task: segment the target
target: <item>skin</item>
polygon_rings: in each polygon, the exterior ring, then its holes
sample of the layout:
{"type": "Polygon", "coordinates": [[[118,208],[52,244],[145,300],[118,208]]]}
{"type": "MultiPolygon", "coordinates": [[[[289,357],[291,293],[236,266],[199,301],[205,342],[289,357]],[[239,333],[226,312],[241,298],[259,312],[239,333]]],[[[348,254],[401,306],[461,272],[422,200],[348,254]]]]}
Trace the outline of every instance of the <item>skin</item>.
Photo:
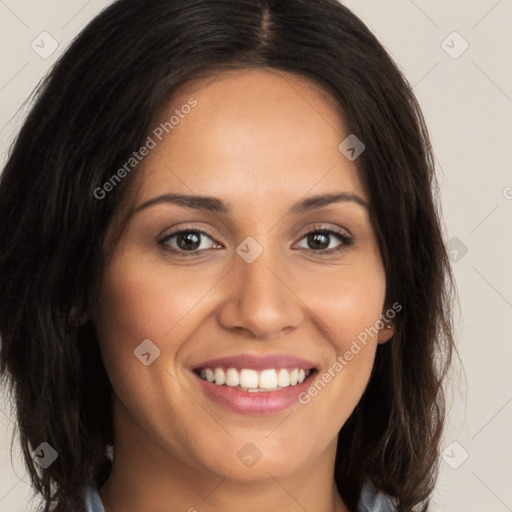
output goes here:
{"type": "Polygon", "coordinates": [[[366,328],[374,325],[385,310],[386,281],[381,257],[367,208],[354,202],[339,202],[293,216],[286,212],[303,197],[336,192],[355,194],[369,202],[356,166],[337,149],[348,133],[335,100],[310,80],[281,72],[262,70],[223,71],[215,79],[202,77],[184,84],[174,95],[156,123],[164,122],[192,96],[199,102],[143,160],[137,176],[137,198],[130,206],[132,215],[104,271],[99,302],[92,314],[107,372],[113,385],[115,456],[112,475],[99,491],[107,512],[188,510],[209,511],[348,511],[334,485],[333,470],[338,432],[356,406],[368,382],[377,346],[390,338],[394,329],[382,329],[307,406],[297,403],[280,413],[254,417],[228,410],[205,395],[190,368],[208,359],[243,353],[289,353],[315,362],[321,376],[366,328]],[[172,192],[216,197],[231,206],[231,213],[203,211],[163,202],[134,212],[150,199],[172,192]],[[188,257],[175,238],[159,244],[163,237],[183,228],[208,229],[214,236],[201,238],[201,254],[188,257]],[[334,234],[327,237],[328,249],[314,249],[306,236],[315,228],[338,229],[355,242],[340,252],[334,249],[344,245],[334,234]],[[161,355],[146,367],[134,355],[134,349],[146,338],[158,347],[161,355]],[[236,247],[250,235],[264,250],[254,262],[248,263],[237,254],[236,247]],[[249,441],[263,454],[258,463],[248,469],[237,457],[238,451],[249,441]]]}

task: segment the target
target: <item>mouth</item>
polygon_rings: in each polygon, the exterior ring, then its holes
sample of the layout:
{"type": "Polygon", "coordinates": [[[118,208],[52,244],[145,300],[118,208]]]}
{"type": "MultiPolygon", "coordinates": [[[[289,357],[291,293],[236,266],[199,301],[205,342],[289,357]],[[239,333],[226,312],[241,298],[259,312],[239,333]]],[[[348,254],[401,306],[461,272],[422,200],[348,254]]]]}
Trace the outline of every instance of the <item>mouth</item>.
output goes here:
{"type": "Polygon", "coordinates": [[[270,355],[262,356],[242,354],[244,355],[206,361],[193,368],[192,372],[207,398],[219,406],[241,414],[261,415],[274,414],[282,411],[298,403],[298,396],[310,386],[318,371],[318,367],[313,362],[286,355],[270,355]]]}
{"type": "Polygon", "coordinates": [[[259,371],[248,368],[243,369],[215,367],[216,368],[201,368],[195,370],[196,374],[204,381],[220,386],[224,386],[247,392],[270,392],[282,390],[290,386],[295,386],[304,382],[316,369],[292,368],[272,368],[259,371]]]}

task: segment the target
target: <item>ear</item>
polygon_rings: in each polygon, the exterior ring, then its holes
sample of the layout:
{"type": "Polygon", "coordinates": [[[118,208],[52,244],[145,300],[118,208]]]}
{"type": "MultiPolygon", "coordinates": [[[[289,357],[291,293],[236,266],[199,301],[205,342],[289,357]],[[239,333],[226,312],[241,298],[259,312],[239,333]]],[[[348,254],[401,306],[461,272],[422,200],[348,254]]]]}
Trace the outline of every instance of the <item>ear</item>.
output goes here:
{"type": "Polygon", "coordinates": [[[393,321],[389,320],[390,321],[383,321],[384,324],[383,328],[379,330],[378,336],[377,340],[379,344],[383,344],[390,340],[393,335],[395,330],[395,326],[393,321]]]}

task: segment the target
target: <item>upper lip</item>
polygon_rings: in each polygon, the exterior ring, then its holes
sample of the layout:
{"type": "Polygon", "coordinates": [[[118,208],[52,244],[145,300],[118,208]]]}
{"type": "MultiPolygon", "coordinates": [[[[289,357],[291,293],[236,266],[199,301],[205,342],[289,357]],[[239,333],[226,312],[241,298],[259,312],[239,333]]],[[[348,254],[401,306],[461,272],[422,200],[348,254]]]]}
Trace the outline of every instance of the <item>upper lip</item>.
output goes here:
{"type": "Polygon", "coordinates": [[[196,370],[203,368],[216,368],[220,367],[227,368],[250,369],[259,370],[270,369],[293,368],[311,369],[315,368],[315,363],[308,360],[296,357],[289,354],[280,353],[266,354],[254,354],[244,353],[242,354],[234,355],[208,360],[194,366],[193,369],[196,370]]]}

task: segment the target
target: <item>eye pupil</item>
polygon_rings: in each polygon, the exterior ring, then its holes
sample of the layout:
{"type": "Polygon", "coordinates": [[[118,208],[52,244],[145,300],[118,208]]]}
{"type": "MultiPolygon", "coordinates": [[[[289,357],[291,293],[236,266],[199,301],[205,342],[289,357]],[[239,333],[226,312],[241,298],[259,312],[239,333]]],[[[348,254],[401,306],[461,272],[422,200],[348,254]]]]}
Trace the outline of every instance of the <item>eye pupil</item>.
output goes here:
{"type": "Polygon", "coordinates": [[[313,233],[308,236],[308,245],[313,249],[326,249],[329,245],[329,235],[324,233],[313,233]]]}
{"type": "Polygon", "coordinates": [[[185,232],[177,234],[177,243],[180,248],[186,250],[196,250],[200,245],[200,234],[195,232],[185,232]]]}

